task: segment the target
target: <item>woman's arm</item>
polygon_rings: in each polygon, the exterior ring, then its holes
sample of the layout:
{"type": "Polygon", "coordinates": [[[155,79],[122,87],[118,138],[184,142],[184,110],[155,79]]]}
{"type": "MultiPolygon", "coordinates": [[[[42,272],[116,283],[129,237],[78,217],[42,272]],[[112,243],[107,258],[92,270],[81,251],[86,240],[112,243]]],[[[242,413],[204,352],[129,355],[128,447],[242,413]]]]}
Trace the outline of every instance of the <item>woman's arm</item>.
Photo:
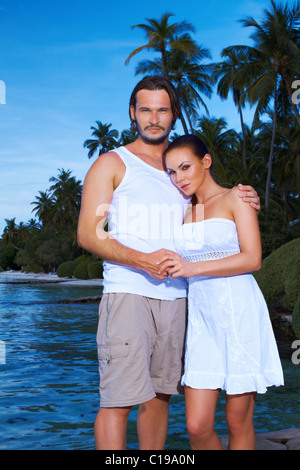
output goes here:
{"type": "Polygon", "coordinates": [[[174,278],[181,276],[185,277],[204,276],[231,276],[249,272],[259,270],[261,265],[261,244],[260,233],[256,210],[249,205],[244,203],[240,197],[238,188],[233,188],[228,194],[228,203],[233,217],[236,224],[241,253],[222,259],[209,261],[189,262],[176,255],[168,260],[159,264],[159,271],[167,268],[170,276],[174,278]]]}

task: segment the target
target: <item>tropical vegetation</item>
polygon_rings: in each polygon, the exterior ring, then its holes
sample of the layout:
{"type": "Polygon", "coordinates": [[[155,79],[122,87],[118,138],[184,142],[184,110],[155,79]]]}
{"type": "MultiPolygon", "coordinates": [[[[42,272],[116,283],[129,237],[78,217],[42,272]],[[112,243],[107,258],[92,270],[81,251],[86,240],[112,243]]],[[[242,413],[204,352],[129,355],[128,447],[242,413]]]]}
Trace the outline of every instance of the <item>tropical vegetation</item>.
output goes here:
{"type": "Polygon", "coordinates": [[[270,309],[274,312],[292,312],[292,328],[297,337],[300,338],[300,237],[281,246],[264,259],[261,270],[255,273],[255,277],[262,291],[270,309]]]}
{"type": "MultiPolygon", "coordinates": [[[[150,51],[150,58],[143,57],[136,67],[135,75],[160,74],[170,78],[177,90],[183,107],[180,119],[184,133],[194,133],[204,140],[213,158],[215,175],[220,183],[228,187],[241,182],[252,185],[260,196],[262,209],[259,216],[261,227],[264,259],[285,243],[300,237],[300,121],[299,100],[300,86],[300,1],[283,3],[271,0],[269,8],[264,11],[262,19],[258,21],[251,17],[241,19],[241,25],[249,30],[252,45],[229,45],[222,50],[220,62],[213,62],[209,49],[194,40],[195,26],[186,20],[175,22],[173,13],[167,12],[160,19],[147,18],[144,23],[132,25],[133,33],[137,28],[145,33],[145,42],[130,53],[125,62],[129,67],[132,58],[146,51],[150,51]],[[232,129],[224,116],[210,115],[209,100],[215,92],[223,100],[233,100],[240,118],[240,129],[232,129]],[[244,112],[246,107],[253,109],[253,123],[245,123],[244,112]]],[[[8,219],[0,241],[0,268],[5,269],[56,270],[61,264],[87,254],[76,244],[76,231],[82,187],[82,183],[73,176],[71,170],[61,169],[59,175],[51,177],[49,190],[39,192],[32,204],[35,217],[28,222],[17,224],[14,218],[8,219]]],[[[116,130],[111,123],[98,120],[91,128],[91,137],[82,142],[89,158],[96,157],[119,145],[126,145],[137,137],[132,129],[116,130]]],[[[170,139],[178,135],[174,132],[170,139]]]]}

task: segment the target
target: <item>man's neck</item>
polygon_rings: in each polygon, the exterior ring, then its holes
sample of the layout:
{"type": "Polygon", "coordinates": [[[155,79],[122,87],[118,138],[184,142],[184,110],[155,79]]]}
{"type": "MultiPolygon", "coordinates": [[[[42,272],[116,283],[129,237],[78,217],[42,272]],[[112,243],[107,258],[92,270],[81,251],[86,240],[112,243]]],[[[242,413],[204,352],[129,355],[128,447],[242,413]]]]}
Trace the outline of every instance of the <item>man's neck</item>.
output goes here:
{"type": "Polygon", "coordinates": [[[147,163],[160,169],[163,169],[162,164],[162,157],[164,152],[168,145],[168,138],[162,144],[156,145],[151,144],[146,142],[140,137],[138,137],[137,140],[125,146],[132,153],[147,163]]]}

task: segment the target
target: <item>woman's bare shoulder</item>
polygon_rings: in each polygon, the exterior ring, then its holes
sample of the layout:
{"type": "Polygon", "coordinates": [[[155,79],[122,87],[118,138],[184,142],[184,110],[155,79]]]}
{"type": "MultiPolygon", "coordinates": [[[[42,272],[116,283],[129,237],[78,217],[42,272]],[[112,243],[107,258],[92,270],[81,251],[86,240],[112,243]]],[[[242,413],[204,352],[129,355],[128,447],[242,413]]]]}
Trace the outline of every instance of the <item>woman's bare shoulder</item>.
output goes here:
{"type": "Polygon", "coordinates": [[[243,202],[241,197],[240,196],[241,192],[238,187],[239,186],[235,186],[231,188],[225,193],[225,195],[229,202],[236,204],[242,202],[243,202]]]}

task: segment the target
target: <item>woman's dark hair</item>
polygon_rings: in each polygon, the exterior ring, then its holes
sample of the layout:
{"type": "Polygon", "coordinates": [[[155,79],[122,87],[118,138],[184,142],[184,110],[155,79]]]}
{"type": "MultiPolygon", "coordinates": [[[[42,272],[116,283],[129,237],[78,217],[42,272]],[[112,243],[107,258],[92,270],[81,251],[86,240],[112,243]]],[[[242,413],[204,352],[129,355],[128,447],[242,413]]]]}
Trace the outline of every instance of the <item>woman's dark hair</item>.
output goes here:
{"type": "Polygon", "coordinates": [[[168,93],[170,100],[173,117],[173,126],[177,119],[181,114],[181,110],[180,101],[176,90],[173,84],[169,80],[162,76],[156,75],[154,76],[147,76],[142,79],[135,87],[131,95],[129,103],[129,114],[131,122],[131,126],[133,130],[137,130],[136,122],[132,120],[130,110],[132,105],[136,110],[136,96],[138,91],[146,89],[147,90],[164,90],[168,93]]]}
{"type": "Polygon", "coordinates": [[[164,153],[163,158],[163,165],[166,172],[167,170],[165,160],[167,153],[172,150],[176,149],[185,148],[189,148],[193,153],[195,155],[201,160],[203,159],[205,155],[209,153],[206,146],[200,138],[195,135],[189,134],[188,135],[184,135],[177,138],[172,141],[167,148],[164,153]]]}

